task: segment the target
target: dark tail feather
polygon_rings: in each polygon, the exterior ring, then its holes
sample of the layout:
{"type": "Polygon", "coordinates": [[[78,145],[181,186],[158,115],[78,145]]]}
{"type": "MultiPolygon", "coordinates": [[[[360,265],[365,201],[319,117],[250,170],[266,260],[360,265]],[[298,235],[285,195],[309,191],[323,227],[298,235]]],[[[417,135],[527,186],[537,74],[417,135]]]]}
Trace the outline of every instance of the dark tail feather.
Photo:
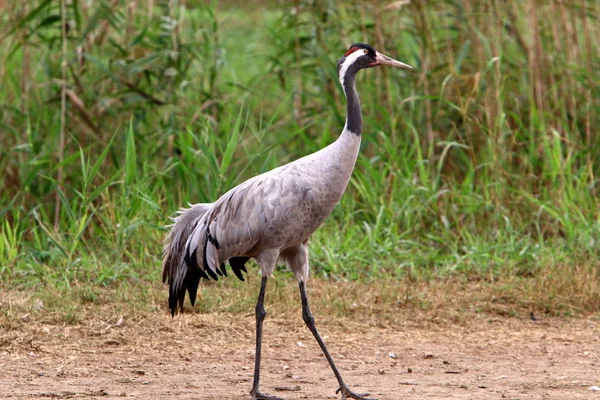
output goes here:
{"type": "MultiPolygon", "coordinates": [[[[229,261],[230,265],[236,277],[242,281],[245,281],[242,271],[247,272],[245,265],[245,264],[249,259],[249,257],[233,257],[229,259],[229,261]]],[[[222,268],[225,269],[224,265],[222,268]]]]}
{"type": "MultiPolygon", "coordinates": [[[[205,274],[206,274],[211,278],[216,281],[218,281],[218,277],[217,272],[220,276],[221,272],[217,269],[216,270],[217,274],[212,268],[209,267],[207,257],[207,252],[203,250],[203,266],[205,274]]],[[[204,244],[203,249],[206,249],[207,245],[208,245],[209,235],[206,235],[205,243],[204,244]]]]}
{"type": "MultiPolygon", "coordinates": [[[[174,223],[166,238],[163,253],[163,265],[162,278],[163,282],[168,282],[169,286],[169,305],[172,315],[174,315],[178,307],[182,312],[186,289],[188,291],[192,305],[194,304],[200,279],[207,276],[201,269],[189,267],[183,258],[186,251],[186,244],[194,229],[209,209],[211,208],[212,204],[196,204],[186,209],[182,209],[177,213],[180,214],[173,219],[174,223]]],[[[195,261],[195,254],[191,257],[195,261]]]]}
{"type": "Polygon", "coordinates": [[[226,266],[224,263],[220,265],[220,269],[221,273],[222,276],[227,277],[227,273],[226,266]]]}
{"type": "MultiPolygon", "coordinates": [[[[198,288],[201,276],[202,277],[206,275],[201,270],[197,269],[189,269],[186,278],[186,286],[188,291],[191,304],[194,307],[195,303],[198,288]]],[[[180,310],[184,309],[183,308],[183,299],[180,303],[180,310]]],[[[183,290],[182,293],[186,293],[183,290]]]]}

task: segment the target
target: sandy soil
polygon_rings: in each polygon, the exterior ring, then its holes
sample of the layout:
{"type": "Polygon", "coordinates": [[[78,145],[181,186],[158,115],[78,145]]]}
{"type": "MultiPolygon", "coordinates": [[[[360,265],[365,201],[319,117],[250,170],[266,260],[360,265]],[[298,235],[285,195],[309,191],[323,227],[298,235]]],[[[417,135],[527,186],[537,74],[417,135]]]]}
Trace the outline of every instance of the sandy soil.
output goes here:
{"type": "MultiPolygon", "coordinates": [[[[590,390],[594,386],[600,386],[600,323],[594,319],[547,319],[537,320],[476,316],[465,322],[434,322],[421,318],[410,319],[394,328],[365,327],[350,320],[320,321],[317,315],[317,322],[348,384],[356,391],[380,399],[600,399],[600,391],[590,390]]],[[[28,321],[26,316],[19,326],[0,331],[0,399],[55,398],[111,399],[116,398],[162,399],[247,399],[253,375],[254,319],[252,314],[188,314],[171,319],[165,312],[149,313],[131,318],[117,316],[90,318],[80,325],[61,325],[40,319],[28,321]]],[[[266,321],[262,384],[263,392],[289,399],[340,399],[335,395],[336,381],[312,336],[299,318],[268,317],[266,321]]]]}

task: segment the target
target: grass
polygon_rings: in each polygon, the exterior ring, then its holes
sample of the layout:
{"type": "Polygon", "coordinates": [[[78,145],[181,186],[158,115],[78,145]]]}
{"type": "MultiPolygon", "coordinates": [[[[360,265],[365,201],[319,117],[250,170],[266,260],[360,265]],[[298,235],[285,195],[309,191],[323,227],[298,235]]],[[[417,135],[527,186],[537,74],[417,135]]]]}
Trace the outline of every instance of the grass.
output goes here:
{"type": "MultiPolygon", "coordinates": [[[[335,76],[335,62],[350,42],[363,41],[417,68],[415,73],[381,70],[364,71],[358,80],[365,122],[363,147],[347,194],[310,243],[313,276],[386,291],[412,287],[424,303],[434,287],[450,296],[457,290],[479,290],[467,282],[480,282],[518,312],[528,308],[566,316],[599,311],[600,228],[595,178],[599,169],[600,62],[598,2],[447,1],[399,3],[361,2],[299,3],[299,9],[259,1],[250,9],[221,2],[209,5],[195,1],[110,6],[108,2],[67,2],[63,18],[60,1],[8,2],[1,17],[0,48],[6,60],[0,67],[0,167],[4,172],[0,185],[0,287],[68,299],[66,307],[94,300],[105,291],[120,293],[119,287],[129,287],[135,300],[159,279],[162,236],[170,214],[188,202],[211,201],[242,180],[319,149],[334,140],[344,124],[344,98],[335,76]],[[64,53],[61,20],[69,23],[64,53]]],[[[204,312],[221,306],[202,303],[204,312]]],[[[476,303],[486,309],[485,297],[476,303]]],[[[252,306],[245,300],[238,309],[252,306]]]]}
{"type": "MultiPolygon", "coordinates": [[[[311,305],[321,324],[352,320],[364,327],[398,327],[409,321],[432,321],[451,324],[500,317],[507,317],[529,320],[532,314],[537,318],[591,316],[600,305],[600,296],[595,283],[599,276],[589,268],[582,266],[560,266],[550,269],[546,275],[539,274],[530,278],[508,276],[493,280],[474,280],[460,276],[431,280],[389,280],[384,283],[371,281],[330,281],[315,279],[308,284],[311,305]]],[[[110,314],[112,319],[124,314],[129,319],[139,319],[151,313],[162,313],[169,318],[165,305],[164,287],[155,281],[140,285],[125,282],[118,286],[104,287],[88,285],[76,285],[68,292],[55,288],[34,292],[8,291],[0,301],[0,325],[5,331],[18,330],[24,319],[54,324],[76,325],[94,316],[110,314]]],[[[223,313],[252,315],[261,280],[254,269],[246,283],[232,280],[206,283],[200,287],[198,303],[193,309],[186,303],[186,313],[223,313]]],[[[276,276],[267,288],[266,305],[270,318],[289,320],[300,317],[301,312],[297,285],[291,275],[276,276]]]]}

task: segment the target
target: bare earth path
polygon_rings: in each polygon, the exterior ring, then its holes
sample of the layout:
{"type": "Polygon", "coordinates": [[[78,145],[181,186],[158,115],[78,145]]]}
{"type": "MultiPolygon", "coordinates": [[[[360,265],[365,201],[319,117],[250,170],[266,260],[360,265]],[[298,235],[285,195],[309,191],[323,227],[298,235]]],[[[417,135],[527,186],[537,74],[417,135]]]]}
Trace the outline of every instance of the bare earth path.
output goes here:
{"type": "MultiPolygon", "coordinates": [[[[364,327],[349,320],[317,321],[348,383],[358,392],[369,392],[371,396],[380,399],[599,399],[600,392],[589,389],[600,385],[600,323],[593,319],[542,319],[534,322],[527,319],[476,316],[465,322],[432,322],[425,319],[409,319],[395,328],[364,327]]],[[[67,398],[105,399],[120,398],[155,399],[247,399],[253,373],[254,319],[251,314],[188,314],[172,319],[162,312],[148,312],[130,320],[126,317],[120,322],[89,318],[79,325],[57,325],[40,321],[24,322],[20,327],[0,331],[0,399],[67,398]]],[[[335,399],[336,382],[312,337],[298,318],[268,317],[265,324],[264,372],[262,385],[264,392],[290,399],[335,399]]]]}

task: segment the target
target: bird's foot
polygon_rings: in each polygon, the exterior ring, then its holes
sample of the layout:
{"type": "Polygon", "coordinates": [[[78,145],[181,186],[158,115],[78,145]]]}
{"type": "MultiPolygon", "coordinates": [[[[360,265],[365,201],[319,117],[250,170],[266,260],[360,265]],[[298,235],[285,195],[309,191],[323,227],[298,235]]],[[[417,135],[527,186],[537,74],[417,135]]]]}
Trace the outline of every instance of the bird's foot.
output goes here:
{"type": "Polygon", "coordinates": [[[284,400],[284,399],[274,396],[266,395],[259,392],[251,392],[252,398],[252,400],[284,400]]]}
{"type": "Polygon", "coordinates": [[[341,400],[346,400],[347,398],[351,398],[357,400],[377,400],[365,397],[363,396],[366,396],[370,393],[366,393],[362,395],[357,394],[352,391],[344,384],[345,385],[339,386],[341,387],[336,390],[336,394],[340,393],[341,391],[341,400]]]}

